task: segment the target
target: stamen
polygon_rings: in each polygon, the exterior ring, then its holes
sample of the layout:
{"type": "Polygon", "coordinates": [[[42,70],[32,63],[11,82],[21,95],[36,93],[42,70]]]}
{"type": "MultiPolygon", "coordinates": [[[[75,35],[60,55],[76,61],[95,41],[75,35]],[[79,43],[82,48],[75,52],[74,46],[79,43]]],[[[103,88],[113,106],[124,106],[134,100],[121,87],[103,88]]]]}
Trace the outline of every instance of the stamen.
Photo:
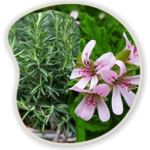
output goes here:
{"type": "Polygon", "coordinates": [[[96,68],[98,69],[96,71],[96,72],[105,66],[100,63],[99,63],[95,66],[94,66],[96,70],[96,68]],[[100,68],[97,68],[99,66],[102,66],[100,68]]]}
{"type": "Polygon", "coordinates": [[[89,99],[90,95],[86,98],[86,103],[87,105],[91,105],[92,104],[94,106],[98,105],[98,102],[97,102],[93,100],[94,98],[94,94],[92,94],[92,97],[89,101],[88,97],[89,99]]]}
{"type": "Polygon", "coordinates": [[[121,88],[127,87],[128,89],[128,93],[130,91],[129,87],[133,87],[133,84],[130,83],[130,80],[124,80],[122,79],[119,83],[121,84],[119,84],[121,88]]]}
{"type": "Polygon", "coordinates": [[[91,72],[87,70],[89,68],[87,67],[84,69],[82,66],[80,71],[79,69],[79,74],[83,73],[82,74],[82,77],[85,78],[86,78],[86,74],[87,75],[91,72]]]}
{"type": "Polygon", "coordinates": [[[86,59],[84,60],[84,64],[87,66],[91,66],[90,62],[88,60],[88,53],[85,53],[86,59]]]}
{"type": "Polygon", "coordinates": [[[91,77],[96,74],[96,70],[95,69],[92,65],[87,62],[86,67],[86,68],[81,67],[80,71],[79,69],[79,74],[82,74],[82,77],[85,78],[86,76],[90,76],[91,77]],[[87,66],[87,64],[88,64],[88,65],[87,66]]]}
{"type": "Polygon", "coordinates": [[[116,80],[114,76],[113,76],[110,78],[107,79],[109,80],[113,83],[115,83],[115,79],[116,80]]]}

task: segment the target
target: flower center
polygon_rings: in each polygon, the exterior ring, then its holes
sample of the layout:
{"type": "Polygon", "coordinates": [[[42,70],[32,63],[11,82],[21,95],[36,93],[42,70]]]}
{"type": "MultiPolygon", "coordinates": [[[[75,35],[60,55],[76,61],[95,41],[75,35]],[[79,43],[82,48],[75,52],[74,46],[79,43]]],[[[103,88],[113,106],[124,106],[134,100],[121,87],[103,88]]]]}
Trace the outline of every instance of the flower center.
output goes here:
{"type": "Polygon", "coordinates": [[[91,103],[94,107],[95,106],[99,103],[96,101],[94,101],[94,94],[92,94],[92,97],[90,94],[86,99],[86,103],[87,105],[91,105],[91,103]],[[90,97],[90,95],[91,96],[91,100],[90,97]]]}
{"type": "Polygon", "coordinates": [[[107,79],[110,80],[114,85],[117,81],[116,78],[113,76],[110,78],[107,79]]]}
{"type": "Polygon", "coordinates": [[[79,74],[82,74],[82,77],[85,78],[87,77],[85,76],[91,76],[89,77],[96,75],[96,72],[105,66],[103,65],[100,63],[99,63],[96,65],[91,65],[88,59],[88,53],[85,53],[86,59],[85,57],[84,64],[86,67],[86,68],[81,67],[80,71],[79,69],[79,74]]]}
{"type": "Polygon", "coordinates": [[[95,71],[97,71],[104,67],[105,66],[100,63],[98,63],[98,64],[93,67],[97,70],[95,71]]]}
{"type": "Polygon", "coordinates": [[[117,84],[122,88],[127,87],[128,89],[128,93],[130,91],[129,87],[133,87],[133,84],[130,83],[130,80],[119,79],[115,79],[115,77],[111,76],[113,77],[107,79],[110,80],[113,84],[117,84]]]}
{"type": "Polygon", "coordinates": [[[90,62],[88,60],[88,53],[85,53],[86,58],[85,58],[84,62],[85,66],[90,66],[90,62]]]}
{"type": "Polygon", "coordinates": [[[81,67],[80,71],[79,69],[79,74],[82,74],[82,77],[85,78],[87,77],[85,76],[92,76],[96,74],[96,72],[95,68],[91,65],[90,66],[86,66],[86,68],[81,67]]]}
{"type": "Polygon", "coordinates": [[[121,79],[119,83],[119,86],[122,88],[127,87],[128,89],[128,93],[130,91],[129,87],[133,87],[133,84],[130,83],[130,80],[125,80],[121,79]]]}

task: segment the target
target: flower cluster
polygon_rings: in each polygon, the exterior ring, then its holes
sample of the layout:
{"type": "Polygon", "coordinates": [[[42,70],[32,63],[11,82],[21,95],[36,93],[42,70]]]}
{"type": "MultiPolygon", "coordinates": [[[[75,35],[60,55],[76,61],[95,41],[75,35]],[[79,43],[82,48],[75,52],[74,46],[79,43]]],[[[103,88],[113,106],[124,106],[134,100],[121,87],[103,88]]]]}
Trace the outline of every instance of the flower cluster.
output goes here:
{"type": "Polygon", "coordinates": [[[129,50],[130,54],[126,61],[127,62],[120,61],[122,60],[117,60],[113,53],[111,52],[105,53],[94,62],[92,62],[89,57],[92,51],[95,46],[96,42],[95,40],[91,40],[85,47],[82,53],[82,61],[83,65],[79,68],[75,68],[72,72],[70,79],[82,78],[73,86],[68,90],[73,90],[82,93],[86,93],[85,97],[83,99],[76,108],[75,110],[75,114],[80,117],[86,121],[90,120],[92,117],[94,113],[96,107],[97,107],[100,120],[104,122],[109,120],[110,118],[110,113],[106,103],[105,102],[105,98],[110,92],[112,89],[112,97],[111,101],[112,107],[113,112],[117,115],[119,115],[123,113],[123,103],[121,97],[121,93],[124,98],[128,106],[131,107],[135,98],[135,94],[129,88],[134,86],[132,85],[139,85],[139,83],[140,75],[131,76],[127,74],[126,65],[124,64],[128,63],[133,64],[138,66],[140,65],[138,52],[137,51],[136,47],[130,43],[125,33],[122,34],[125,38],[126,42],[126,46],[123,51],[125,50],[129,50]],[[115,66],[119,67],[119,72],[111,69],[115,66]]]}

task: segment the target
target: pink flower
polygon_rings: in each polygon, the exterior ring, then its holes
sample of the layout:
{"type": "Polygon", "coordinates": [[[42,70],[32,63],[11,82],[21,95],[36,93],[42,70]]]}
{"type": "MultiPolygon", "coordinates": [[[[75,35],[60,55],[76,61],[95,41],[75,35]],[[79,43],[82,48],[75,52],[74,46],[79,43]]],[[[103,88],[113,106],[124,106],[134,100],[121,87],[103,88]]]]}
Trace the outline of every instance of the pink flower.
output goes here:
{"type": "Polygon", "coordinates": [[[52,10],[53,9],[48,9],[47,12],[51,12],[52,10]]]}
{"type": "Polygon", "coordinates": [[[137,49],[133,44],[132,46],[128,39],[124,31],[123,35],[126,41],[126,45],[125,50],[131,50],[131,52],[130,56],[127,61],[128,62],[134,64],[138,66],[140,66],[139,56],[138,53],[137,49]]]}
{"type": "Polygon", "coordinates": [[[135,98],[135,94],[128,88],[131,87],[134,85],[139,85],[139,81],[140,75],[125,77],[123,77],[123,75],[126,71],[126,70],[125,66],[123,62],[119,61],[118,63],[120,66],[120,72],[119,77],[117,73],[113,71],[108,68],[105,68],[101,69],[101,76],[103,80],[109,84],[113,85],[113,90],[112,101],[112,109],[114,113],[118,115],[122,114],[123,110],[123,105],[121,97],[121,93],[122,94],[128,106],[131,107],[133,102],[135,98]]]}
{"type": "Polygon", "coordinates": [[[97,106],[98,112],[98,113],[100,120],[104,122],[109,120],[110,117],[110,113],[108,108],[103,98],[101,97],[106,97],[108,95],[110,91],[110,87],[106,84],[99,84],[98,86],[94,87],[92,93],[91,91],[82,89],[76,86],[77,87],[70,88],[70,90],[72,90],[83,93],[87,93],[87,94],[79,104],[76,108],[75,110],[75,114],[80,117],[84,120],[87,121],[91,119],[94,113],[96,105],[97,106]]]}
{"type": "Polygon", "coordinates": [[[85,47],[82,54],[82,63],[84,64],[85,68],[81,67],[82,68],[75,68],[72,72],[70,79],[73,79],[81,77],[83,78],[77,82],[74,86],[77,86],[81,88],[82,90],[88,84],[91,79],[90,90],[94,88],[97,85],[98,81],[97,74],[101,74],[100,73],[101,68],[105,67],[112,68],[114,65],[116,61],[116,59],[113,54],[114,53],[109,52],[104,54],[100,57],[94,62],[94,65],[90,63],[89,57],[96,43],[96,41],[95,40],[91,40],[85,47]]]}
{"type": "MultiPolygon", "coordinates": [[[[78,16],[78,12],[77,11],[73,11],[69,14],[76,20],[78,16]]],[[[80,25],[80,22],[78,21],[75,22],[79,25],[80,25]]]]}

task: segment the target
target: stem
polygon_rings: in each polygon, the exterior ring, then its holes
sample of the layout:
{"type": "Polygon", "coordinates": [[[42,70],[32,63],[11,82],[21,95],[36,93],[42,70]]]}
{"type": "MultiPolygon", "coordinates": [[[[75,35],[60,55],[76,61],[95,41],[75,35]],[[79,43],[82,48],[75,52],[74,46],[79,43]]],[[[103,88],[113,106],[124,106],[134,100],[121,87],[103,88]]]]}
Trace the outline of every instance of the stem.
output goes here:
{"type": "MultiPolygon", "coordinates": [[[[55,36],[58,37],[58,17],[56,13],[56,20],[55,25],[56,29],[55,27],[56,33],[55,31],[55,36]]],[[[58,40],[56,40],[56,45],[58,49],[58,40]]]]}

